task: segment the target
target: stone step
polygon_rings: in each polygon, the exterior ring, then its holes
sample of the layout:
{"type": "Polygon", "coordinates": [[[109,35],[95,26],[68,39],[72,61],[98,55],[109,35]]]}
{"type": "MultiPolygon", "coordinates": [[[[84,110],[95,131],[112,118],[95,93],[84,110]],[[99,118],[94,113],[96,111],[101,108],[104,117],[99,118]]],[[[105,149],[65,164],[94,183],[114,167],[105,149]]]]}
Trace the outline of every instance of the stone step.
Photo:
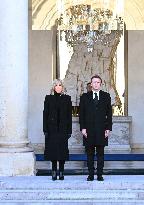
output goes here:
{"type": "MultiPolygon", "coordinates": [[[[105,161],[104,164],[104,168],[106,171],[107,173],[107,170],[113,170],[118,169],[116,170],[122,169],[135,170],[140,171],[138,170],[144,169],[144,165],[143,161],[105,161]]],[[[65,166],[65,170],[74,170],[78,169],[82,170],[83,169],[87,170],[87,162],[85,161],[66,161],[65,166]]],[[[39,170],[51,170],[51,162],[49,161],[36,161],[36,168],[39,170]]],[[[97,167],[97,163],[95,160],[95,167],[97,167]]],[[[118,172],[117,174],[122,174],[118,172]]],[[[133,174],[131,173],[130,173],[131,175],[133,174]]],[[[140,175],[140,172],[139,173],[140,175]]]]}
{"type": "Polygon", "coordinates": [[[140,175],[134,176],[127,175],[119,176],[121,175],[113,176],[104,175],[105,181],[101,182],[95,180],[92,182],[86,182],[87,175],[82,176],[65,176],[65,181],[56,180],[58,181],[52,181],[50,176],[46,177],[47,176],[40,177],[36,176],[26,177],[0,177],[0,203],[12,203],[17,205],[21,203],[25,204],[32,204],[36,203],[36,205],[45,203],[50,204],[85,204],[89,205],[96,204],[144,204],[144,176],[140,175]]]}
{"type": "MultiPolygon", "coordinates": [[[[120,153],[122,154],[118,153],[105,153],[104,157],[105,161],[143,161],[144,159],[144,154],[142,153],[120,153]]],[[[69,157],[69,161],[87,161],[87,155],[85,154],[70,154],[69,157]]],[[[45,161],[44,158],[44,154],[38,154],[34,155],[36,156],[36,161],[45,161]]],[[[96,154],[94,158],[96,161],[97,159],[96,154]]]]}
{"type": "MultiPolygon", "coordinates": [[[[124,169],[104,169],[103,171],[104,175],[144,175],[144,169],[137,169],[139,168],[131,169],[126,168],[124,169]]],[[[86,168],[83,168],[79,169],[65,169],[65,175],[88,175],[88,169],[86,168]]],[[[37,171],[36,175],[39,176],[51,176],[51,169],[37,169],[37,171]]],[[[97,174],[97,170],[95,168],[95,174],[97,174]]]]}

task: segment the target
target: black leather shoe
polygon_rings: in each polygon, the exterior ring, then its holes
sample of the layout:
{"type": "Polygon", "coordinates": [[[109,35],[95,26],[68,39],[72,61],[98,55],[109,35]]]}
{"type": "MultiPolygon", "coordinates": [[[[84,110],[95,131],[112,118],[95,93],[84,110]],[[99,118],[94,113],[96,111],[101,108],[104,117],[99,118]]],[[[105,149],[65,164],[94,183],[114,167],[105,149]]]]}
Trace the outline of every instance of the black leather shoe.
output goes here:
{"type": "Polygon", "coordinates": [[[59,173],[59,180],[64,180],[64,174],[61,170],[59,173]]]}
{"type": "Polygon", "coordinates": [[[56,171],[52,171],[52,179],[53,181],[57,180],[57,172],[56,171]]]}
{"type": "Polygon", "coordinates": [[[104,178],[100,175],[101,176],[97,176],[97,180],[100,181],[104,181],[104,178]]]}
{"type": "Polygon", "coordinates": [[[87,178],[87,181],[93,181],[94,180],[94,176],[90,176],[90,174],[87,178]]]}

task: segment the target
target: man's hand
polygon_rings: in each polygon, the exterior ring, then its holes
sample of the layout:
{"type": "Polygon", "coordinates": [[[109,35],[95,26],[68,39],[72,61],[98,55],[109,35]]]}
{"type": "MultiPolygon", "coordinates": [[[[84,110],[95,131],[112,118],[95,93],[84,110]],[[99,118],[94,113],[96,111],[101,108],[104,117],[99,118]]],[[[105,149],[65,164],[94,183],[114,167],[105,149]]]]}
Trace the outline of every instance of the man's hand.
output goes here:
{"type": "Polygon", "coordinates": [[[110,130],[105,130],[105,138],[107,138],[109,136],[110,130]]]}
{"type": "Polygon", "coordinates": [[[82,133],[85,138],[87,138],[87,134],[86,129],[82,129],[82,133]]]}

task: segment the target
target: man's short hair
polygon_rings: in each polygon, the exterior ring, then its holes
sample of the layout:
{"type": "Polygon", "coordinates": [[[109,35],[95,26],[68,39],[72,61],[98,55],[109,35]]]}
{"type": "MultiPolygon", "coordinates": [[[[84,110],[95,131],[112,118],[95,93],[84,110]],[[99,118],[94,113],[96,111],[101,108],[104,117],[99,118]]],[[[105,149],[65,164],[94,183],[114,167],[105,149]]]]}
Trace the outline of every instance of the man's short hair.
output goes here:
{"type": "Polygon", "coordinates": [[[88,81],[87,86],[91,84],[91,82],[89,82],[88,81]]]}
{"type": "Polygon", "coordinates": [[[96,78],[100,79],[102,84],[102,79],[99,75],[95,75],[91,77],[91,83],[93,79],[96,78]]]}

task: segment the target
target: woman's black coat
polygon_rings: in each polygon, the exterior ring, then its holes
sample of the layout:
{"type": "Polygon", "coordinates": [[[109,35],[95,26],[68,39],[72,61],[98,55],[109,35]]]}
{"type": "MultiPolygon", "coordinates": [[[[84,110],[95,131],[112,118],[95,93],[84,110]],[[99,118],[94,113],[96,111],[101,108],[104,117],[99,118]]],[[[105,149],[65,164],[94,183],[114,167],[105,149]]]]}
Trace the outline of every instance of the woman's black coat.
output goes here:
{"type": "Polygon", "coordinates": [[[72,132],[72,108],[71,97],[67,95],[46,95],[44,103],[43,118],[43,131],[45,135],[45,148],[44,155],[46,160],[67,160],[69,156],[68,144],[68,140],[72,132]]]}

